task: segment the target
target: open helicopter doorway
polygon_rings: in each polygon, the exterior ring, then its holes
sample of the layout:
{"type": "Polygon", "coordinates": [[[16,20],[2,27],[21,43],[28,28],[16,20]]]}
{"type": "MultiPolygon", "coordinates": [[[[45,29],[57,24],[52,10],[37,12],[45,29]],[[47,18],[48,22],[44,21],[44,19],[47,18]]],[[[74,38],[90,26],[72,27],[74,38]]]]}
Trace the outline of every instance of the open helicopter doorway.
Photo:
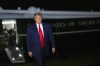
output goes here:
{"type": "Polygon", "coordinates": [[[4,19],[2,20],[3,30],[3,40],[4,38],[3,42],[5,46],[5,50],[9,59],[12,63],[20,63],[25,62],[25,60],[22,52],[21,51],[19,46],[17,45],[19,44],[18,39],[19,41],[17,30],[16,20],[14,19],[4,19]]]}

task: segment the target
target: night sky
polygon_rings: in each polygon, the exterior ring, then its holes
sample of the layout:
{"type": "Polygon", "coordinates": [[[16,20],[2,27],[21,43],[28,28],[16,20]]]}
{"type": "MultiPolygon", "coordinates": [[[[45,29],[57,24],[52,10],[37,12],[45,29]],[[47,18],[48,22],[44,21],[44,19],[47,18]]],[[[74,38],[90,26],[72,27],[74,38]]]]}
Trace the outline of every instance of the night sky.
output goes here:
{"type": "Polygon", "coordinates": [[[28,9],[28,7],[33,6],[41,8],[45,10],[62,10],[65,11],[63,10],[68,11],[92,11],[90,10],[96,11],[100,11],[100,9],[99,5],[100,7],[99,0],[0,0],[0,6],[4,9],[17,9],[18,5],[19,7],[20,5],[21,9],[28,9]]]}

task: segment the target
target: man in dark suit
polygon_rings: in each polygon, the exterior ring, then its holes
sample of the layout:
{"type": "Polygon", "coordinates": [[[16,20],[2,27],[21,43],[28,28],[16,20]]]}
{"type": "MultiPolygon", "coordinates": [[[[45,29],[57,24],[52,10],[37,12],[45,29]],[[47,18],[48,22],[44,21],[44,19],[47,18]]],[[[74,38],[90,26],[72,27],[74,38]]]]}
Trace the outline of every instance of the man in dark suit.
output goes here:
{"type": "Polygon", "coordinates": [[[34,16],[35,24],[33,24],[29,26],[28,25],[27,32],[27,46],[28,54],[30,57],[34,57],[36,61],[37,66],[44,66],[44,61],[45,57],[51,54],[52,53],[50,52],[55,53],[55,43],[54,36],[53,36],[51,28],[49,24],[43,23],[42,22],[42,14],[40,13],[35,13],[34,16]]]}

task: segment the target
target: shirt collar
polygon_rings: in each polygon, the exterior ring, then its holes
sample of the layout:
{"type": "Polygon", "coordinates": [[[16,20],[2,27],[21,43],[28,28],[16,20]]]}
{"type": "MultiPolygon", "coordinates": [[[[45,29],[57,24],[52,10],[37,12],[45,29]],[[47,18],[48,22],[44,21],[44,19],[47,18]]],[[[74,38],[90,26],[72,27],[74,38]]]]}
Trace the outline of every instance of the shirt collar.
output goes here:
{"type": "MultiPolygon", "coordinates": [[[[39,24],[36,23],[37,26],[39,26],[39,24]]],[[[41,27],[42,23],[40,23],[40,25],[41,27]]]]}

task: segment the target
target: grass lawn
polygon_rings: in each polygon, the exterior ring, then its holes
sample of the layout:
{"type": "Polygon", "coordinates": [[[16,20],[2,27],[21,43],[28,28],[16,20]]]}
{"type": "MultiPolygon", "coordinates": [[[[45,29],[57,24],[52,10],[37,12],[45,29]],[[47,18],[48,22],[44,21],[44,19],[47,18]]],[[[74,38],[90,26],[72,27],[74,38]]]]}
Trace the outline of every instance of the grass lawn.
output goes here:
{"type": "MultiPolygon", "coordinates": [[[[53,57],[49,59],[46,60],[46,62],[45,66],[100,66],[100,54],[98,49],[94,50],[95,49],[90,49],[90,50],[82,52],[83,53],[75,54],[74,56],[74,54],[67,57],[68,58],[62,58],[64,59],[61,58],[53,57]]],[[[15,64],[9,63],[2,63],[2,65],[0,65],[1,66],[35,66],[35,62],[33,61],[29,61],[31,62],[27,61],[29,62],[15,64]]]]}

